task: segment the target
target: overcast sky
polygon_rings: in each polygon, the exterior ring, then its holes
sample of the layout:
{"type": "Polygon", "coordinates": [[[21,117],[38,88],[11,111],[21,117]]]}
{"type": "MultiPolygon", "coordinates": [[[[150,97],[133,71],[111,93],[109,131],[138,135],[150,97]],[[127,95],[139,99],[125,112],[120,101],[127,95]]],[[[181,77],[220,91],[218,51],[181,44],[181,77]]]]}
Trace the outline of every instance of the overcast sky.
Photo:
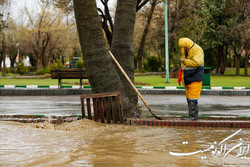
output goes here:
{"type": "MultiPolygon", "coordinates": [[[[13,18],[17,21],[23,21],[21,17],[20,19],[20,13],[22,12],[21,9],[24,8],[25,4],[28,8],[29,9],[34,9],[34,10],[36,9],[36,5],[38,1],[39,0],[12,0],[13,13],[12,14],[13,18]]],[[[110,9],[114,7],[115,3],[118,0],[109,0],[109,5],[110,9]]],[[[98,7],[103,8],[103,6],[101,2],[99,1],[101,0],[96,0],[97,4],[98,7]]]]}
{"type": "MultiPolygon", "coordinates": [[[[13,0],[13,6],[16,6],[18,8],[22,8],[25,4],[29,7],[31,7],[35,6],[35,5],[37,2],[37,0],[13,0]]],[[[109,0],[109,6],[112,7],[114,6],[114,3],[118,0],[109,0]]],[[[98,8],[99,7],[103,6],[101,5],[103,4],[99,1],[101,0],[96,0],[98,8]]]]}

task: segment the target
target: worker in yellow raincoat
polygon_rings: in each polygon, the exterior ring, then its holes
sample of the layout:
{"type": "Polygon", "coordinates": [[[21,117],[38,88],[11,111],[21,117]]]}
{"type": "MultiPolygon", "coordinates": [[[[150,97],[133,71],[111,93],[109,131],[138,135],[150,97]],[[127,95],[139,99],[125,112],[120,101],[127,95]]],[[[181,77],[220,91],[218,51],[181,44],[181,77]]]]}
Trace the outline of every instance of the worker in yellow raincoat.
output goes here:
{"type": "Polygon", "coordinates": [[[189,119],[193,120],[197,120],[198,118],[198,99],[199,99],[202,86],[203,77],[204,71],[204,53],[201,47],[188,38],[180,38],[179,41],[179,46],[181,49],[182,56],[181,59],[181,70],[179,71],[179,75],[178,82],[180,86],[181,82],[181,80],[185,88],[186,95],[189,111],[189,119]]]}

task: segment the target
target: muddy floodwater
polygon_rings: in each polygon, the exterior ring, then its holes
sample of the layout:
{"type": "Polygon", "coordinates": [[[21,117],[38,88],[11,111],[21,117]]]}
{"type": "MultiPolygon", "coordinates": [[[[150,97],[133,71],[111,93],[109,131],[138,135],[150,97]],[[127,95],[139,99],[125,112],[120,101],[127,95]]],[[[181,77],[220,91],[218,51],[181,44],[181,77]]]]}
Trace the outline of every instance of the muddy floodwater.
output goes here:
{"type": "MultiPolygon", "coordinates": [[[[14,122],[0,122],[0,166],[9,167],[31,167],[35,166],[42,167],[60,166],[73,167],[166,167],[208,166],[215,167],[224,165],[229,166],[250,166],[250,129],[243,129],[217,128],[179,127],[154,127],[140,126],[118,125],[106,125],[87,120],[81,120],[70,123],[65,123],[61,125],[53,125],[48,122],[36,124],[25,124],[14,122]],[[176,156],[170,153],[181,153],[182,156],[176,156]],[[184,156],[186,152],[194,155],[184,156]]],[[[0,96],[0,115],[44,115],[48,117],[55,115],[81,115],[80,96],[0,96]]],[[[201,96],[199,103],[199,115],[242,116],[250,117],[250,97],[207,96],[201,96]]],[[[145,99],[155,114],[170,116],[174,116],[187,115],[187,106],[185,97],[181,95],[142,95],[145,99]]],[[[150,115],[148,111],[140,100],[139,103],[142,107],[142,116],[150,115]]]]}
{"type": "MultiPolygon", "coordinates": [[[[199,166],[222,166],[223,158],[220,154],[219,156],[212,155],[212,152],[221,141],[238,131],[240,129],[218,128],[196,128],[188,127],[182,128],[137,126],[121,125],[106,125],[87,120],[81,120],[70,123],[66,123],[61,125],[53,125],[48,123],[38,124],[25,124],[14,122],[0,122],[0,166],[21,166],[25,167],[34,166],[59,166],[76,167],[80,166],[95,167],[160,167],[172,166],[174,167],[199,166]],[[170,152],[185,153],[193,152],[210,148],[213,145],[213,150],[188,156],[176,156],[170,155],[170,152]]],[[[235,157],[241,146],[234,148],[237,144],[242,143],[242,148],[249,146],[250,142],[249,138],[250,134],[250,129],[242,129],[239,133],[222,143],[227,146],[225,150],[228,154],[224,157],[224,165],[235,166],[249,166],[250,162],[250,152],[240,157],[235,157]]]]}

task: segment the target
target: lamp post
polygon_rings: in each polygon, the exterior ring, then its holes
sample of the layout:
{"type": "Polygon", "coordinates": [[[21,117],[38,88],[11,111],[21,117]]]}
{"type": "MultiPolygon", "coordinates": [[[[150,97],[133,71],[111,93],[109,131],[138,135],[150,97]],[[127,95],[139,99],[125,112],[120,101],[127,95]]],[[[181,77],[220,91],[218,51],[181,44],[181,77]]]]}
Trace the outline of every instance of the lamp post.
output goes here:
{"type": "Polygon", "coordinates": [[[169,56],[168,41],[168,15],[167,4],[167,0],[165,0],[165,62],[166,78],[166,83],[169,83],[169,56]]]}

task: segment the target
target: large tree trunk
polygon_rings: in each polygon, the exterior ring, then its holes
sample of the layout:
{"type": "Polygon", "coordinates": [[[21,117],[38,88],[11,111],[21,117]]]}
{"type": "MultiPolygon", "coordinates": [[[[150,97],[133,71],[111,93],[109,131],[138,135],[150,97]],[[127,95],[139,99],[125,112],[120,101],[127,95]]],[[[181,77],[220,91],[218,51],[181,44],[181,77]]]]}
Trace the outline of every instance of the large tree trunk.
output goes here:
{"type": "Polygon", "coordinates": [[[220,74],[224,74],[225,72],[227,60],[227,53],[228,47],[226,44],[225,54],[224,52],[224,48],[225,47],[221,46],[221,54],[220,69],[220,74]]]}
{"type": "MultiPolygon", "coordinates": [[[[136,10],[137,1],[133,0],[118,0],[117,2],[117,6],[116,10],[114,28],[113,37],[111,50],[114,55],[125,71],[133,83],[134,81],[134,53],[133,44],[134,26],[135,22],[136,10]]],[[[138,100],[137,94],[135,92],[129,83],[119,69],[117,69],[118,72],[123,84],[124,89],[126,94],[129,98],[130,102],[135,106],[132,107],[136,107],[138,100]]]]}
{"type": "Polygon", "coordinates": [[[236,57],[235,61],[236,60],[235,64],[236,68],[236,76],[240,75],[240,61],[241,55],[235,55],[236,57]]]}
{"type": "Polygon", "coordinates": [[[2,76],[6,76],[6,54],[5,47],[3,44],[3,65],[2,72],[2,76]]]}
{"type": "Polygon", "coordinates": [[[0,58],[0,72],[2,69],[2,65],[1,67],[2,62],[3,58],[2,60],[3,54],[1,50],[0,55],[1,53],[0,58]]]}
{"type": "Polygon", "coordinates": [[[113,63],[111,58],[110,58],[106,49],[106,42],[104,38],[103,33],[101,26],[101,21],[98,15],[96,5],[96,0],[74,0],[74,7],[77,26],[81,46],[83,54],[84,64],[85,62],[86,71],[93,93],[99,93],[117,91],[122,91],[123,95],[124,113],[125,117],[133,117],[138,116],[138,112],[134,110],[136,110],[135,105],[131,103],[128,96],[124,93],[125,89],[113,63]]]}
{"type": "Polygon", "coordinates": [[[247,47],[245,50],[245,75],[248,75],[248,68],[249,54],[249,50],[247,47]]]}
{"type": "Polygon", "coordinates": [[[3,68],[1,69],[2,71],[2,76],[6,76],[6,61],[5,63],[6,59],[6,49],[5,40],[5,36],[3,33],[2,46],[2,54],[3,68]]]}
{"type": "Polygon", "coordinates": [[[10,57],[9,55],[10,61],[10,67],[13,68],[14,68],[15,63],[16,59],[16,54],[17,56],[16,52],[12,53],[11,53],[10,57]]]}
{"type": "Polygon", "coordinates": [[[36,70],[39,70],[43,68],[42,60],[37,57],[36,62],[36,70]]]}
{"type": "Polygon", "coordinates": [[[220,47],[218,44],[217,48],[216,61],[216,74],[219,74],[220,64],[220,59],[221,61],[220,56],[221,56],[220,53],[220,47]]]}
{"type": "Polygon", "coordinates": [[[143,52],[145,43],[149,28],[150,24],[153,14],[156,4],[157,0],[153,0],[153,3],[152,1],[150,12],[148,16],[146,25],[145,26],[143,34],[141,40],[140,45],[138,50],[137,61],[137,68],[140,73],[142,70],[142,64],[143,52]]]}

